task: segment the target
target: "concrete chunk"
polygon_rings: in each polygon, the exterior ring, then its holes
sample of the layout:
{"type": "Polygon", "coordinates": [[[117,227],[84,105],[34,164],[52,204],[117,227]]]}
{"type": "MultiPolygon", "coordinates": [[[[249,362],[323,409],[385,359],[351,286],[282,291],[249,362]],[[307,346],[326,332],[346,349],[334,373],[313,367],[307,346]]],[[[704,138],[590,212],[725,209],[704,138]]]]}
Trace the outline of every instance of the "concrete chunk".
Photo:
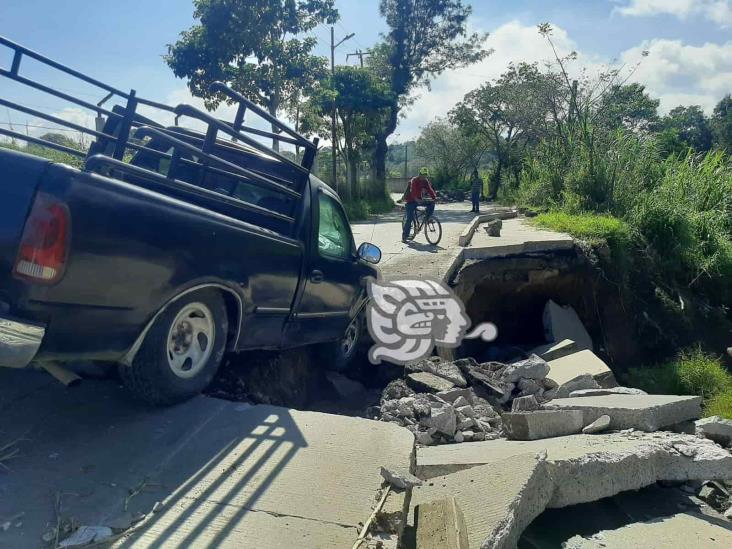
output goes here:
{"type": "Polygon", "coordinates": [[[514,412],[502,414],[503,425],[510,439],[517,440],[534,440],[562,436],[579,433],[585,424],[583,420],[583,412],[574,410],[538,410],[529,412],[514,412]]]}
{"type": "MultiPolygon", "coordinates": [[[[490,465],[439,477],[414,489],[412,495],[412,506],[418,506],[428,502],[452,496],[463,511],[468,537],[468,544],[471,549],[499,549],[516,547],[519,536],[532,520],[542,512],[551,496],[551,480],[545,469],[545,464],[539,461],[534,454],[522,454],[490,465]]],[[[468,446],[482,442],[454,446],[468,446]]]]}
{"type": "Polygon", "coordinates": [[[563,544],[564,549],[614,549],[641,548],[645,549],[692,548],[726,549],[732,546],[732,528],[697,513],[683,513],[662,517],[646,522],[632,523],[614,530],[601,531],[589,538],[575,536],[563,544]]]}
{"type": "Polygon", "coordinates": [[[593,422],[583,428],[582,431],[585,434],[594,434],[608,429],[610,425],[611,419],[609,415],[603,415],[593,422]]]}
{"type": "Polygon", "coordinates": [[[578,351],[576,344],[572,339],[564,339],[558,342],[553,342],[534,348],[531,353],[535,354],[547,361],[553,360],[574,353],[578,351]]]}
{"type": "Polygon", "coordinates": [[[415,510],[416,547],[420,549],[469,549],[467,530],[463,514],[454,497],[448,497],[443,499],[418,505],[415,510]]]}
{"type": "Polygon", "coordinates": [[[512,383],[516,383],[522,378],[529,379],[540,380],[546,377],[550,370],[549,366],[545,360],[533,354],[529,358],[511,364],[501,373],[501,379],[505,382],[512,383]]]}
{"type": "Polygon", "coordinates": [[[547,377],[555,381],[560,386],[584,374],[590,374],[598,383],[600,387],[613,387],[618,385],[610,368],[598,357],[591,350],[584,350],[571,354],[548,362],[550,369],[547,377]]]}
{"type": "Polygon", "coordinates": [[[491,466],[527,453],[535,454],[546,451],[549,474],[554,482],[553,494],[548,507],[562,507],[597,500],[630,490],[636,490],[660,481],[717,480],[732,479],[732,454],[711,441],[700,439],[695,436],[662,432],[651,433],[636,432],[599,434],[588,436],[583,434],[532,441],[510,441],[501,439],[467,444],[417,448],[417,477],[428,479],[484,465],[491,466]]]}
{"type": "Polygon", "coordinates": [[[593,350],[593,345],[592,340],[575,311],[572,307],[568,306],[563,307],[559,305],[552,300],[549,300],[544,307],[543,319],[547,340],[562,341],[560,340],[569,339],[575,342],[577,349],[584,349],[593,350]]]}
{"type": "Polygon", "coordinates": [[[699,417],[701,413],[701,397],[693,396],[653,395],[604,395],[604,396],[556,399],[544,404],[545,409],[564,410],[581,410],[584,415],[584,424],[591,423],[603,415],[609,415],[611,419],[610,429],[619,430],[631,428],[649,432],[655,431],[663,427],[699,417]]]}
{"type": "Polygon", "coordinates": [[[599,386],[592,375],[588,374],[583,374],[561,385],[557,390],[554,398],[567,398],[574,392],[585,390],[591,390],[599,388],[599,386]]]}
{"type": "Polygon", "coordinates": [[[407,383],[413,388],[418,391],[436,392],[447,391],[454,388],[456,386],[449,381],[443,378],[428,372],[417,372],[407,375],[407,383]]]}
{"type": "Polygon", "coordinates": [[[699,434],[724,446],[728,446],[732,445],[732,420],[723,419],[719,416],[713,416],[695,421],[696,432],[699,434]]]}
{"type": "Polygon", "coordinates": [[[540,405],[535,396],[533,395],[527,395],[529,396],[518,397],[513,400],[512,405],[512,412],[526,412],[538,410],[540,409],[540,405]]]}

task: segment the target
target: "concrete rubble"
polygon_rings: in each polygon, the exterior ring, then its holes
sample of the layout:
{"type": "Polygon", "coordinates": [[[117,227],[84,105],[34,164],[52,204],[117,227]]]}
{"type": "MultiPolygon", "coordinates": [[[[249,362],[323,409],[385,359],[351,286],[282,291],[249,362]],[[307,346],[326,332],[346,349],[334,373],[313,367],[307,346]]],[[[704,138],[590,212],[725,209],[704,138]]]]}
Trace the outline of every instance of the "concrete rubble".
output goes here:
{"type": "Polygon", "coordinates": [[[514,440],[534,440],[574,434],[582,431],[584,425],[582,412],[575,410],[536,410],[538,411],[504,413],[502,416],[504,428],[509,439],[514,440]]]}
{"type": "Polygon", "coordinates": [[[582,429],[582,433],[587,434],[593,434],[601,432],[607,430],[610,426],[611,420],[610,416],[606,415],[601,415],[598,419],[586,426],[582,429]]]}
{"type": "Polygon", "coordinates": [[[423,549],[469,549],[468,535],[463,513],[454,497],[448,497],[443,499],[417,505],[414,512],[414,518],[416,534],[416,547],[423,549]]]}
{"type": "Polygon", "coordinates": [[[714,441],[723,446],[732,447],[732,420],[723,419],[718,416],[713,416],[695,421],[695,425],[696,433],[699,435],[714,441]]]}
{"type": "Polygon", "coordinates": [[[558,342],[552,342],[535,348],[530,352],[539,356],[547,361],[553,360],[574,353],[578,351],[576,344],[572,339],[565,339],[558,342]]]}
{"type": "Polygon", "coordinates": [[[701,397],[693,396],[653,395],[637,395],[616,394],[590,397],[556,399],[545,404],[545,409],[564,410],[579,410],[583,412],[585,425],[593,422],[603,415],[608,415],[611,419],[610,428],[615,430],[630,429],[636,429],[648,432],[652,432],[664,427],[692,419],[697,419],[701,414],[701,397]]]}
{"type": "Polygon", "coordinates": [[[590,350],[586,349],[549,361],[550,371],[547,377],[553,380],[560,386],[569,382],[582,375],[591,375],[598,384],[598,387],[607,388],[616,387],[618,384],[611,369],[598,357],[590,350]]]}

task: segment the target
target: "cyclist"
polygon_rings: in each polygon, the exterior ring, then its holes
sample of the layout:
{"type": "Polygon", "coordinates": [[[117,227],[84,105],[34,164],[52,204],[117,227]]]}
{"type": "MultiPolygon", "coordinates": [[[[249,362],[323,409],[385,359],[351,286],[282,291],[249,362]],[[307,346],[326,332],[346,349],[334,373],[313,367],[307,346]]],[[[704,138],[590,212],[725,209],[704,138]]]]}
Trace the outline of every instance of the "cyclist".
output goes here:
{"type": "MultiPolygon", "coordinates": [[[[402,198],[405,204],[406,217],[402,233],[402,242],[407,242],[410,230],[418,204],[423,198],[424,193],[428,194],[432,200],[436,200],[436,194],[428,178],[430,174],[429,168],[423,167],[419,170],[419,175],[411,179],[402,198]]],[[[426,212],[428,217],[434,212],[434,201],[426,204],[426,212]]]]}

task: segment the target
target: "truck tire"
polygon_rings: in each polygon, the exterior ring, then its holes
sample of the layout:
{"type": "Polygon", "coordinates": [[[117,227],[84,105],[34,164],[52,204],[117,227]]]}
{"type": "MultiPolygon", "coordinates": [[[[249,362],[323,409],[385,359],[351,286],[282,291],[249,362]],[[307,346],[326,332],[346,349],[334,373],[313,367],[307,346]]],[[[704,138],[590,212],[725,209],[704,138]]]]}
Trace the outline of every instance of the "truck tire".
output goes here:
{"type": "Polygon", "coordinates": [[[219,368],[225,351],[228,327],[225,303],[220,294],[213,290],[203,290],[186,295],[173,303],[155,320],[130,366],[120,365],[119,372],[124,385],[137,398],[153,405],[168,405],[188,399],[201,392],[211,381],[219,368]]]}
{"type": "Polygon", "coordinates": [[[340,371],[344,371],[349,368],[357,352],[358,347],[362,340],[364,324],[364,314],[361,312],[351,320],[343,336],[340,340],[334,342],[322,344],[318,346],[317,355],[321,362],[329,369],[340,371]]]}

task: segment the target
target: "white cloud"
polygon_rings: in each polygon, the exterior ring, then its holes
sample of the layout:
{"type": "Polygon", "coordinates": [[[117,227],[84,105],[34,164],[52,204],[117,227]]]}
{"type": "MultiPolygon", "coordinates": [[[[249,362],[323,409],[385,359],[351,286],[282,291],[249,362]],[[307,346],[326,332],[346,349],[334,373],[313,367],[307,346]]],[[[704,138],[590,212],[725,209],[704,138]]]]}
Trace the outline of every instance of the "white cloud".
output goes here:
{"type": "MultiPolygon", "coordinates": [[[[720,44],[709,43],[698,46],[685,44],[679,40],[652,39],[621,52],[617,60],[604,59],[581,50],[564,29],[554,26],[552,39],[560,56],[577,50],[577,61],[573,62],[574,69],[586,68],[591,76],[610,66],[623,66],[625,71],[641,61],[631,80],[645,85],[652,96],[661,99],[660,110],[665,112],[678,105],[699,104],[709,113],[722,96],[732,90],[732,41],[720,44]],[[643,57],[644,50],[649,52],[648,57],[643,57]]],[[[466,93],[503,73],[511,62],[525,61],[542,63],[554,58],[544,38],[538,34],[536,27],[524,25],[517,21],[512,21],[495,29],[486,41],[486,46],[495,50],[487,59],[473,66],[446,72],[434,80],[431,91],[421,90],[419,97],[401,121],[393,140],[400,141],[417,137],[422,127],[438,116],[446,116],[449,111],[466,93]]]]}
{"type": "Polygon", "coordinates": [[[625,16],[638,16],[671,15],[683,20],[696,16],[700,16],[725,27],[732,25],[732,2],[728,0],[628,0],[625,4],[615,8],[615,11],[625,16]]]}
{"type": "Polygon", "coordinates": [[[680,104],[697,104],[702,106],[709,114],[721,97],[732,90],[732,41],[723,44],[707,43],[700,46],[687,45],[678,40],[654,39],[627,50],[621,56],[621,61],[630,63],[639,58],[643,50],[647,50],[649,54],[643,61],[631,79],[645,85],[651,95],[661,99],[661,110],[665,112],[680,104]]]}

